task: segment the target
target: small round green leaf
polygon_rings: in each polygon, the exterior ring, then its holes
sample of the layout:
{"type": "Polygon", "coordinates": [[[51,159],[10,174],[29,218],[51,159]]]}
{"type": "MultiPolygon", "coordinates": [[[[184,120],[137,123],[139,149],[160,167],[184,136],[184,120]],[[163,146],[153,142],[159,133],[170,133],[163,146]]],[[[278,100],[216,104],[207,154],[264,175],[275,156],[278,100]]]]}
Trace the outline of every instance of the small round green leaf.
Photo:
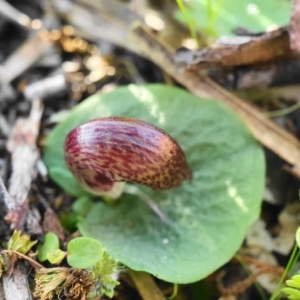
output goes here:
{"type": "Polygon", "coordinates": [[[75,268],[82,269],[90,267],[97,263],[101,259],[103,255],[103,249],[102,244],[98,241],[94,239],[85,237],[80,237],[72,240],[68,243],[67,250],[68,254],[67,259],[69,265],[75,268]]]}
{"type": "Polygon", "coordinates": [[[42,262],[47,260],[47,254],[59,248],[59,240],[57,236],[54,233],[50,232],[46,234],[44,238],[44,243],[38,246],[38,252],[37,256],[38,260],[42,262]]]}
{"type": "MultiPolygon", "coordinates": [[[[155,201],[161,211],[167,217],[167,223],[162,223],[159,218],[138,196],[125,194],[117,202],[112,205],[91,201],[84,212],[79,225],[82,235],[95,238],[103,243],[110,256],[133,269],[148,272],[167,281],[179,283],[188,283],[204,278],[229,260],[241,245],[246,231],[259,214],[263,191],[265,174],[264,155],[261,147],[237,115],[223,104],[214,100],[200,99],[181,89],[157,84],[140,86],[132,85],[118,88],[110,93],[94,95],[73,109],[65,120],[54,129],[47,141],[47,146],[44,159],[49,169],[60,169],[53,178],[64,189],[70,182],[70,173],[65,165],[63,147],[66,135],[75,127],[87,121],[98,117],[117,116],[130,117],[149,122],[165,131],[175,139],[184,151],[189,165],[193,173],[193,179],[185,181],[180,187],[165,191],[155,191],[143,186],[137,187],[155,201]],[[69,175],[60,176],[64,173],[69,175]]],[[[82,196],[81,191],[76,196],[82,196]]]]}

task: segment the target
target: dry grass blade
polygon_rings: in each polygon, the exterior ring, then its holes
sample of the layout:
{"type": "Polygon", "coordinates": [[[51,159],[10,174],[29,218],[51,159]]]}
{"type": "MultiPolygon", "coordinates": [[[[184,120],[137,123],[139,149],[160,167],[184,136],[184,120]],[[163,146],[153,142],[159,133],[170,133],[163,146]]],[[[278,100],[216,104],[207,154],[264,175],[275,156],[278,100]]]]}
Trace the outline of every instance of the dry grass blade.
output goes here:
{"type": "Polygon", "coordinates": [[[25,14],[21,12],[14,7],[9,3],[7,1],[1,0],[0,1],[0,13],[14,22],[28,29],[30,28],[31,19],[25,14]]]}
{"type": "Polygon", "coordinates": [[[173,62],[173,49],[170,49],[149,32],[140,26],[136,26],[133,30],[132,37],[132,41],[141,54],[147,57],[159,66],[195,95],[201,97],[215,99],[223,102],[235,111],[241,117],[252,132],[256,139],[287,162],[292,165],[295,173],[300,178],[300,141],[286,131],[279,127],[274,123],[266,118],[259,110],[226,90],[209,78],[196,72],[184,72],[173,62]]]}
{"type": "Polygon", "coordinates": [[[129,273],[135,285],[143,300],[165,300],[165,298],[162,292],[158,287],[154,281],[150,274],[143,272],[137,272],[132,270],[131,269],[129,273]]]}

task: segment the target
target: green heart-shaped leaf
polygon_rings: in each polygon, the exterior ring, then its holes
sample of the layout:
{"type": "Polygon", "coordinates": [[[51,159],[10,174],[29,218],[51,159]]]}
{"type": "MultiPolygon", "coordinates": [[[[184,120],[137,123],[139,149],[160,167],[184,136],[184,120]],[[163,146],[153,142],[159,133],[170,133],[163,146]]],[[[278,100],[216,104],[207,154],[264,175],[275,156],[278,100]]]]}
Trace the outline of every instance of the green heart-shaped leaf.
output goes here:
{"type": "Polygon", "coordinates": [[[76,186],[73,194],[80,196],[85,193],[70,178],[71,174],[66,168],[64,160],[63,145],[66,136],[72,129],[90,119],[108,116],[120,116],[131,117],[149,122],[163,129],[175,139],[185,152],[188,163],[193,173],[193,180],[184,182],[180,187],[166,191],[154,191],[146,187],[138,186],[154,200],[168,220],[166,224],[162,223],[156,214],[136,196],[124,194],[118,202],[111,206],[101,202],[95,203],[79,224],[81,234],[99,239],[111,256],[133,269],[146,271],[167,281],[181,283],[193,282],[205,277],[230,259],[242,243],[245,232],[259,214],[264,184],[265,167],[263,151],[241,120],[226,106],[216,101],[200,99],[180,89],[161,85],[148,85],[140,86],[130,85],[126,87],[121,87],[107,94],[97,94],[89,98],[72,110],[67,118],[53,130],[48,140],[44,159],[55,181],[66,190],[71,190],[67,185],[76,186]]]}
{"type": "Polygon", "coordinates": [[[38,248],[38,252],[37,256],[39,260],[40,261],[42,262],[47,260],[47,255],[48,253],[58,249],[59,247],[59,240],[55,233],[50,232],[46,234],[45,233],[44,242],[44,243],[39,245],[38,248]]]}
{"type": "Polygon", "coordinates": [[[84,269],[92,266],[99,262],[103,255],[103,249],[102,244],[98,241],[94,239],[85,237],[80,237],[72,240],[68,243],[67,250],[68,254],[67,258],[68,264],[74,268],[84,269]]]}

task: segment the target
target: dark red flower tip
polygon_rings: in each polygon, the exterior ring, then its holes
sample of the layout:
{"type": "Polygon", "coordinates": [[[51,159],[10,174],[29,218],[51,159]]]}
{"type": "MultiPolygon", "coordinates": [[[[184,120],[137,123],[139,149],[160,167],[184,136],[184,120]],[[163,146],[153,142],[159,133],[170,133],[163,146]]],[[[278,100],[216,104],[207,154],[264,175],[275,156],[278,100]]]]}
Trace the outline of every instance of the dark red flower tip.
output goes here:
{"type": "Polygon", "coordinates": [[[115,117],[107,117],[93,120],[81,125],[70,132],[67,137],[65,143],[65,157],[67,165],[70,170],[83,186],[91,192],[97,193],[97,191],[107,191],[111,189],[114,182],[129,181],[146,185],[154,189],[163,190],[179,186],[183,180],[192,178],[192,174],[188,167],[184,153],[174,139],[171,138],[167,133],[151,124],[131,118],[115,117]]]}

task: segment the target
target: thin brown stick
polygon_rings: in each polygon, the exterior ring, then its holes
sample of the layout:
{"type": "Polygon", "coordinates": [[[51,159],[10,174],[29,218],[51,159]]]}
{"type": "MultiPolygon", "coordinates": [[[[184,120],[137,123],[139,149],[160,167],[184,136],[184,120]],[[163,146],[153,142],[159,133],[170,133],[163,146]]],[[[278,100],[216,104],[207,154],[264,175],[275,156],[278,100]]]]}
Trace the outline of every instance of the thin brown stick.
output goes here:
{"type": "Polygon", "coordinates": [[[13,250],[3,250],[0,252],[8,254],[8,256],[11,252],[12,253],[16,254],[19,258],[23,258],[25,260],[29,263],[30,263],[30,265],[36,269],[44,268],[44,266],[40,264],[36,261],[28,256],[13,250]]]}
{"type": "Polygon", "coordinates": [[[217,285],[218,289],[222,295],[237,295],[247,290],[261,274],[270,273],[265,270],[258,270],[245,279],[237,282],[230,287],[225,287],[222,281],[223,276],[224,278],[225,273],[221,273],[221,274],[222,275],[217,278],[217,285]]]}
{"type": "Polygon", "coordinates": [[[296,174],[300,177],[300,141],[283,129],[279,127],[274,123],[265,117],[258,109],[229,92],[220,86],[208,77],[199,73],[193,72],[185,72],[173,62],[173,56],[174,50],[169,48],[160,41],[156,37],[141,26],[138,25],[133,28],[131,40],[135,45],[138,52],[151,60],[159,66],[170,75],[194,94],[199,97],[212,99],[223,102],[236,112],[243,120],[252,132],[256,139],[287,162],[292,165],[296,174]]]}
{"type": "Polygon", "coordinates": [[[220,273],[217,279],[217,284],[218,288],[222,295],[236,295],[241,293],[248,289],[256,280],[260,275],[270,273],[278,276],[279,278],[284,272],[284,268],[266,263],[260,260],[250,256],[246,255],[240,255],[242,261],[248,264],[253,265],[259,269],[250,275],[245,279],[237,282],[229,287],[225,287],[221,279],[225,276],[225,272],[220,273]]]}
{"type": "Polygon", "coordinates": [[[255,258],[248,255],[239,255],[243,262],[248,263],[246,264],[251,264],[259,268],[261,268],[267,270],[272,270],[276,273],[281,274],[283,274],[284,270],[285,269],[279,266],[273,265],[272,265],[260,260],[255,258]]]}

